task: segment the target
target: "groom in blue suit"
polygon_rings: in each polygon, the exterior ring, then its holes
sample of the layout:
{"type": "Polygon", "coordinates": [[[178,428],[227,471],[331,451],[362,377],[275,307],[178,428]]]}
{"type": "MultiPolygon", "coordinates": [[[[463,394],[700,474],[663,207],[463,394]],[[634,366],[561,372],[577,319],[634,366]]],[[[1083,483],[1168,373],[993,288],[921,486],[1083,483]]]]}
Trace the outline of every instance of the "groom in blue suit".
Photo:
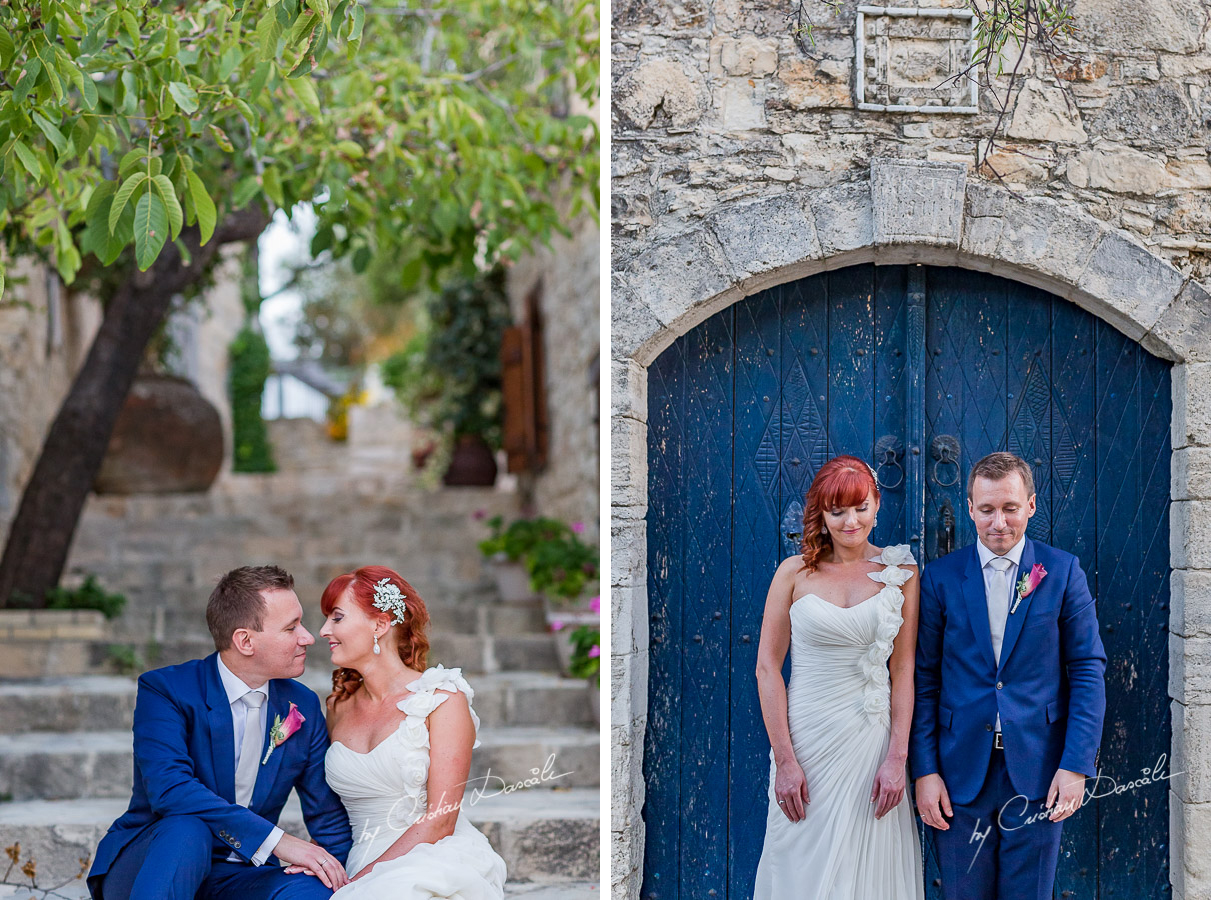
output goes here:
{"type": "Polygon", "coordinates": [[[221,579],[208,602],[207,621],[218,652],[203,659],[148,672],[139,678],[134,721],[134,771],[132,797],[127,811],[115,821],[99,844],[87,881],[93,900],[235,900],[252,897],[279,900],[320,900],[348,882],[343,866],[353,842],[346,810],[325,781],[324,759],[329,743],[321,704],[313,691],[294,681],[304,671],[306,647],[315,641],[301,623],[302,612],[290,575],[276,566],[236,568],[221,579]],[[312,843],[285,833],[275,824],[292,789],[297,789],[312,843]],[[285,873],[278,861],[304,866],[318,876],[285,873]]]}
{"type": "Polygon", "coordinates": [[[910,756],[918,810],[924,822],[933,828],[946,900],[1049,900],[1052,896],[1063,820],[1081,807],[1085,776],[1095,776],[1105,708],[1105,652],[1100,638],[1094,600],[1076,556],[1025,537],[1028,520],[1036,511],[1032,472],[1024,460],[1010,453],[993,453],[976,463],[968,479],[968,509],[978,531],[979,542],[927,564],[922,575],[915,680],[916,701],[910,736],[910,756]]]}

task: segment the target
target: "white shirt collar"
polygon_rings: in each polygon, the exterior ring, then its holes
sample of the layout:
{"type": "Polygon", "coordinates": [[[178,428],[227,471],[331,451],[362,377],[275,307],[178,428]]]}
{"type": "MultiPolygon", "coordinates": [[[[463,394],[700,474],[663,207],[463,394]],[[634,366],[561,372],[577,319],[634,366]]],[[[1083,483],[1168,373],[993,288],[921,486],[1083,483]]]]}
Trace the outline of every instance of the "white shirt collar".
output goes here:
{"type": "Polygon", "coordinates": [[[216,654],[216,658],[219,675],[230,704],[234,704],[236,702],[251,690],[258,690],[267,695],[267,681],[252,689],[225,665],[220,654],[216,654]]]}
{"type": "MultiPolygon", "coordinates": [[[[1026,536],[1024,535],[1007,553],[1003,554],[1004,558],[1010,559],[1015,566],[1019,566],[1025,543],[1026,536]]],[[[977,546],[981,567],[982,568],[986,567],[990,561],[998,556],[981,541],[977,539],[977,546]]]]}

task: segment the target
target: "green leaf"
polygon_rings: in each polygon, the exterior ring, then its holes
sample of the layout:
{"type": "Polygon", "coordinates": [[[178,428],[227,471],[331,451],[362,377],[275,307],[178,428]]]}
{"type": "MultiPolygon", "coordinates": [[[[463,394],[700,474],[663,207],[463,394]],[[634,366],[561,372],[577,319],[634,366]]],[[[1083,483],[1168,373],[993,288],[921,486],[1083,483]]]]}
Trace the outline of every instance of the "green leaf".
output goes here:
{"type": "Polygon", "coordinates": [[[159,196],[152,190],[143,193],[138,202],[135,212],[135,237],[136,259],[140,271],[146,271],[156,260],[168,237],[169,227],[167,210],[159,196]]]}
{"type": "Polygon", "coordinates": [[[130,176],[122,185],[116,194],[109,215],[109,228],[112,235],[119,218],[132,195],[148,178],[146,171],[139,171],[130,176]]]}
{"type": "Polygon", "coordinates": [[[201,244],[207,244],[214,232],[217,219],[215,204],[207,191],[200,177],[191,170],[186,174],[190,197],[197,212],[197,219],[201,237],[201,244]]]}
{"type": "Polygon", "coordinates": [[[278,170],[272,166],[268,166],[262,174],[262,184],[266,194],[279,208],[285,206],[282,186],[278,170]]]}
{"type": "Polygon", "coordinates": [[[68,141],[59,128],[39,113],[35,112],[32,115],[34,122],[46,137],[49,142],[53,145],[60,155],[64,154],[68,148],[68,141]]]}
{"type": "Polygon", "coordinates": [[[11,34],[4,28],[0,26],[0,67],[7,69],[15,56],[15,46],[11,34]]]}
{"type": "Polygon", "coordinates": [[[277,53],[277,46],[283,30],[275,15],[264,15],[256,27],[256,34],[259,56],[263,60],[269,60],[275,58],[277,53]]]}
{"type": "Polygon", "coordinates": [[[21,141],[19,139],[14,145],[14,149],[21,162],[27,170],[36,180],[41,178],[41,171],[36,157],[31,149],[21,141]]]}
{"type": "Polygon", "coordinates": [[[16,103],[23,104],[34,87],[42,70],[42,63],[36,58],[31,58],[26,61],[25,66],[13,92],[13,96],[16,103]]]}
{"type": "Polygon", "coordinates": [[[84,115],[78,118],[73,125],[70,136],[78,156],[83,157],[91,146],[96,137],[98,126],[96,118],[84,115]]]}
{"type": "Polygon", "coordinates": [[[261,192],[262,187],[258,179],[255,175],[250,175],[239,182],[235,187],[232,198],[232,205],[234,209],[239,209],[246,205],[252,198],[261,192]]]}
{"type": "Polygon", "coordinates": [[[365,8],[358,2],[353,9],[353,16],[352,25],[349,38],[350,42],[356,42],[361,39],[363,31],[365,19],[365,8]]]}
{"type": "Polygon", "coordinates": [[[178,236],[183,225],[183,212],[176,194],[175,188],[168,176],[160,174],[153,178],[153,186],[166,207],[172,239],[178,236]]]}
{"type": "Polygon", "coordinates": [[[300,78],[289,81],[297,97],[309,113],[316,116],[320,115],[319,99],[311,80],[307,78],[300,78]]]}
{"type": "Polygon", "coordinates": [[[212,124],[208,126],[216,142],[221,149],[229,153],[234,151],[234,148],[226,133],[216,125],[212,124]]]}
{"type": "Polygon", "coordinates": [[[355,159],[360,159],[366,154],[361,145],[351,140],[342,140],[337,143],[335,149],[343,155],[355,159]]]}
{"type": "Polygon", "coordinates": [[[169,83],[169,92],[180,109],[190,116],[198,110],[198,100],[196,91],[186,83],[174,81],[169,83]]]}

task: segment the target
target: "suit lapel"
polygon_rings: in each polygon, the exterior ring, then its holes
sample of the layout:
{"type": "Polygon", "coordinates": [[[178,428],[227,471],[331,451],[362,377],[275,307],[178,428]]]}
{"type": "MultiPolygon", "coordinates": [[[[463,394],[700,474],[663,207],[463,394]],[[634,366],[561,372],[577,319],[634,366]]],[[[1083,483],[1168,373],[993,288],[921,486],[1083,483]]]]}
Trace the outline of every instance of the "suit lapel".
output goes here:
{"type": "MultiPolygon", "coordinates": [[[[1018,605],[1016,611],[1008,615],[1001,653],[1001,669],[1009,657],[1019,636],[1031,602],[1037,590],[1042,589],[1041,585],[1036,590],[1026,595],[1018,605]]],[[[1029,573],[1035,563],[1034,542],[1027,537],[1010,597],[1009,605],[1012,610],[1017,594],[1016,585],[1023,573],[1029,573]]]]}
{"type": "Polygon", "coordinates": [[[969,620],[975,633],[975,640],[982,650],[989,665],[995,666],[996,662],[992,647],[985,586],[976,545],[972,544],[970,548],[962,590],[967,607],[969,620]]]}
{"type": "Polygon", "coordinates": [[[219,675],[217,653],[206,658],[206,699],[211,742],[212,761],[217,793],[229,802],[235,802],[234,767],[235,747],[231,707],[219,675]]]}
{"type": "MultiPolygon", "coordinates": [[[[254,810],[260,808],[274,783],[283,757],[285,753],[286,743],[275,748],[263,765],[258,760],[258,771],[249,808],[254,810]]],[[[268,708],[260,758],[264,759],[272,741],[271,734],[275,718],[280,716],[281,722],[287,718],[289,704],[276,679],[271,679],[268,684],[268,708]]]]}

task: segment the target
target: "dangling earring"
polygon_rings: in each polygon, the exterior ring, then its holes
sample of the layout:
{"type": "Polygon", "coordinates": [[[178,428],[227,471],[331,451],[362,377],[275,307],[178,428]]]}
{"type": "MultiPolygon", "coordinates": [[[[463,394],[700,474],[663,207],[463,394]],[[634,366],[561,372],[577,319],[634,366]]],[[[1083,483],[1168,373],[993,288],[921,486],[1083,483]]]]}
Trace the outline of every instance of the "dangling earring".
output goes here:
{"type": "Polygon", "coordinates": [[[381,650],[379,644],[379,637],[376,632],[374,636],[374,640],[373,653],[376,655],[381,655],[381,650]]]}
{"type": "Polygon", "coordinates": [[[823,535],[827,535],[828,531],[827,527],[822,525],[821,528],[821,532],[823,535]]]}
{"type": "Polygon", "coordinates": [[[872,529],[877,526],[878,519],[877,518],[877,513],[876,515],[872,520],[872,529]]]}

